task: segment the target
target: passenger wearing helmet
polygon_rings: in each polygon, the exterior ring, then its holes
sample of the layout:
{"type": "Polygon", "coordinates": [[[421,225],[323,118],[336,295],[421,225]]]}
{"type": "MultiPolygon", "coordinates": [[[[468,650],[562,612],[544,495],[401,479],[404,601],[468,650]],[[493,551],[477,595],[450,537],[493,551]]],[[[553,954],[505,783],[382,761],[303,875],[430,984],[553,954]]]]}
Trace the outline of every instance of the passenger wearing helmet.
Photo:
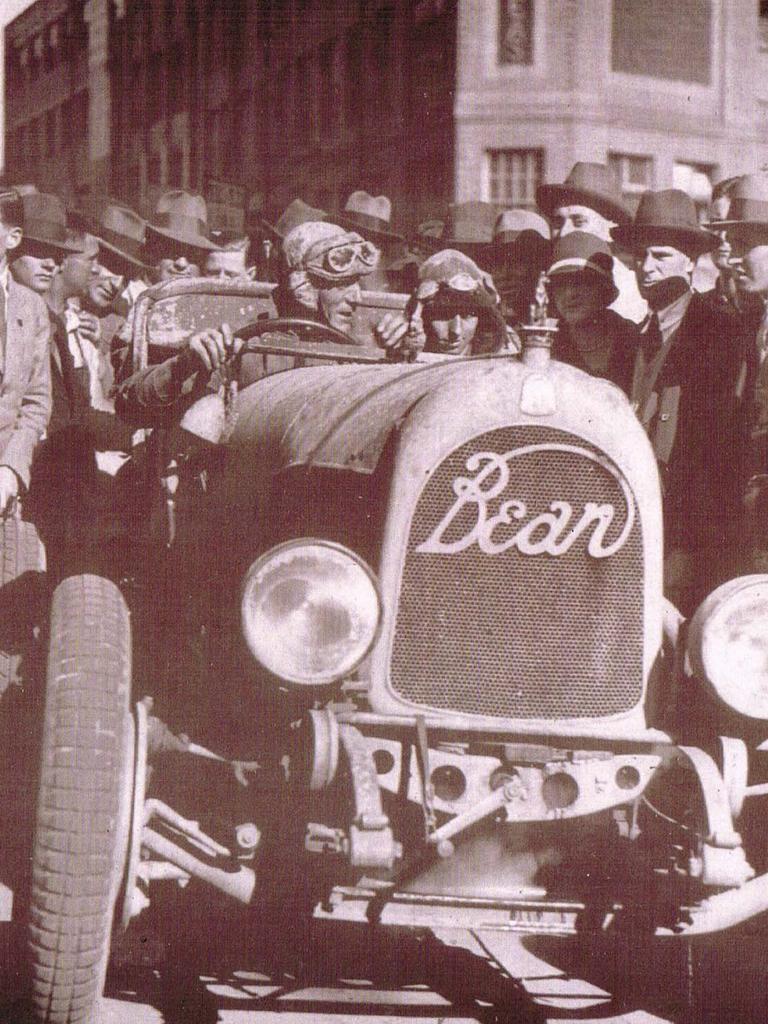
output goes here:
{"type": "Polygon", "coordinates": [[[500,308],[499,297],[490,275],[480,269],[472,259],[457,250],[444,249],[429,257],[419,269],[419,283],[412,296],[405,316],[398,314],[387,314],[378,325],[375,332],[378,341],[394,359],[409,358],[415,349],[446,356],[462,356],[508,350],[506,329],[500,308]],[[420,336],[416,342],[414,336],[418,332],[420,336]]]}

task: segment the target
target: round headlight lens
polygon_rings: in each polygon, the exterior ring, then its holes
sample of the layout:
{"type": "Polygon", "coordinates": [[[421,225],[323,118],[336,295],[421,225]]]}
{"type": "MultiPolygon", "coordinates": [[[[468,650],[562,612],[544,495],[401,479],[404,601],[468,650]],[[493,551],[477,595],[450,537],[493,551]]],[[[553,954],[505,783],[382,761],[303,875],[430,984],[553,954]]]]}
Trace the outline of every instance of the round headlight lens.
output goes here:
{"type": "Polygon", "coordinates": [[[316,540],[302,540],[279,545],[254,562],[245,577],[241,609],[244,635],[251,653],[267,670],[286,681],[307,685],[320,685],[336,681],[354,670],[368,653],[374,641],[380,620],[380,599],[373,575],[363,561],[340,545],[316,540]]]}
{"type": "Polygon", "coordinates": [[[693,672],[708,682],[722,701],[739,714],[757,719],[768,719],[768,576],[760,574],[734,579],[716,589],[701,605],[691,620],[688,639],[688,654],[693,672]]]}

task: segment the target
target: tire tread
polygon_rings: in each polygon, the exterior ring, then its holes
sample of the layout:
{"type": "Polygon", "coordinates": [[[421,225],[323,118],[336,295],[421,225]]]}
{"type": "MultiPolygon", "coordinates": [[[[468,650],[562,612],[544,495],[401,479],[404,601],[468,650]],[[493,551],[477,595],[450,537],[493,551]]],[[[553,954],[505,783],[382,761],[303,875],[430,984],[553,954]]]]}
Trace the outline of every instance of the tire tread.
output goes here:
{"type": "Polygon", "coordinates": [[[131,669],[130,623],[125,602],[116,586],[102,577],[78,576],[65,579],[56,589],[52,603],[46,705],[34,851],[29,936],[32,958],[32,999],[37,1020],[46,1024],[90,1024],[98,1004],[110,934],[123,774],[124,731],[127,727],[131,669]]]}

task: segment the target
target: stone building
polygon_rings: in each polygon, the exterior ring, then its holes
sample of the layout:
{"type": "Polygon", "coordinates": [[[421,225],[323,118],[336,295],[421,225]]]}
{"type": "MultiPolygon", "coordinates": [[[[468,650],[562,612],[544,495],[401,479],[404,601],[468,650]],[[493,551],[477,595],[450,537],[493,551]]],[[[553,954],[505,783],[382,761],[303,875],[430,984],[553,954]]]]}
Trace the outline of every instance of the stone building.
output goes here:
{"type": "Polygon", "coordinates": [[[509,205],[531,205],[540,180],[560,181],[578,158],[611,162],[629,199],[647,189],[680,185],[705,202],[710,181],[768,163],[768,4],[747,0],[417,0],[40,0],[6,28],[6,177],[75,192],[109,190],[146,209],[160,188],[184,185],[207,193],[217,222],[236,231],[261,209],[269,216],[296,195],[333,211],[355,187],[392,197],[398,223],[405,228],[440,212],[446,202],[479,197],[509,205]]]}

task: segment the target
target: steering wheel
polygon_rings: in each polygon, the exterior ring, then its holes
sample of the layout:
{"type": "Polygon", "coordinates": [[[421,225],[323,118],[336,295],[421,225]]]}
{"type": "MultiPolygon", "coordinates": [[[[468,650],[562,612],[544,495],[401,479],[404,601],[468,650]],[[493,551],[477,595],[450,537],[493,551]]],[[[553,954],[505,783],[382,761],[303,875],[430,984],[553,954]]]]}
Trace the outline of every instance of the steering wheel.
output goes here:
{"type": "MultiPolygon", "coordinates": [[[[265,333],[280,332],[309,333],[322,335],[324,340],[353,347],[360,347],[354,339],[330,325],[307,319],[291,318],[274,318],[261,320],[235,332],[236,336],[246,342],[265,333]]],[[[320,339],[311,337],[312,342],[320,339]]]]}

